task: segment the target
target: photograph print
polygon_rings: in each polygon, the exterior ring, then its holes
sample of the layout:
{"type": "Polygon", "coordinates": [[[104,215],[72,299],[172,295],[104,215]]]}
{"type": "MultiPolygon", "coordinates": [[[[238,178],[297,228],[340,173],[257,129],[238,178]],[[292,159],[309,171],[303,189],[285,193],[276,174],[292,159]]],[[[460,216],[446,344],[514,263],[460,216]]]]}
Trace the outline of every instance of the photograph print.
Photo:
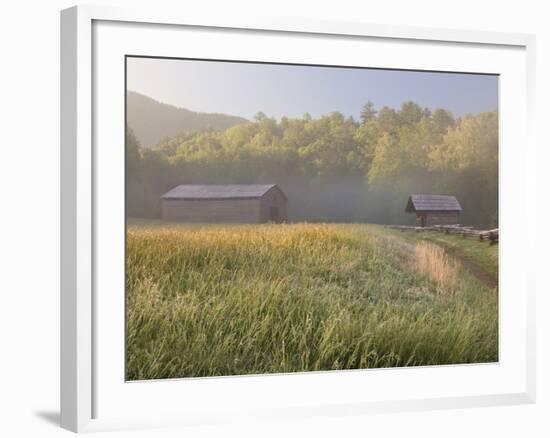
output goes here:
{"type": "Polygon", "coordinates": [[[125,192],[126,236],[126,380],[141,380],[489,363],[499,361],[498,338],[498,152],[499,146],[498,75],[354,67],[127,56],[126,61],[125,192]]]}

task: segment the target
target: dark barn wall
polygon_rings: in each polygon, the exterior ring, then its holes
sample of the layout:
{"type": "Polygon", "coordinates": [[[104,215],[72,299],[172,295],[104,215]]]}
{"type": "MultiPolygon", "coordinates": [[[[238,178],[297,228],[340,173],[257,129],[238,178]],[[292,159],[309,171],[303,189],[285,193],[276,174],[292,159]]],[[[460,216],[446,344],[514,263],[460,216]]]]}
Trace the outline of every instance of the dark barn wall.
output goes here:
{"type": "Polygon", "coordinates": [[[427,212],[417,213],[416,222],[416,226],[422,226],[422,217],[425,218],[424,222],[424,226],[443,225],[453,225],[459,223],[459,212],[448,212],[450,211],[443,212],[433,211],[431,212],[427,212]]]}
{"type": "Polygon", "coordinates": [[[265,193],[261,199],[261,213],[260,211],[261,222],[268,222],[270,221],[278,223],[285,222],[288,220],[288,202],[281,190],[276,187],[272,187],[269,191],[265,193]]]}
{"type": "Polygon", "coordinates": [[[161,212],[163,220],[197,223],[260,223],[261,199],[215,199],[195,200],[173,199],[162,199],[161,204],[161,212]]]}

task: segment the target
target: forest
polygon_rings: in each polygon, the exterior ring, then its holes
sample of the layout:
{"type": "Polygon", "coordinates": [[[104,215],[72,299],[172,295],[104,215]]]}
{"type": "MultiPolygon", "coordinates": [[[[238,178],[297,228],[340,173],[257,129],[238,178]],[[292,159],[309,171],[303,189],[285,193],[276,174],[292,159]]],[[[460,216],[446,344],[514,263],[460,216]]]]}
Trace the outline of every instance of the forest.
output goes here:
{"type": "Polygon", "coordinates": [[[293,222],[364,222],[384,224],[406,224],[414,222],[414,216],[404,212],[408,195],[415,193],[456,195],[463,208],[460,223],[482,227],[498,227],[498,112],[494,111],[456,117],[446,109],[430,110],[410,101],[403,103],[399,109],[384,107],[377,110],[372,102],[367,102],[362,109],[359,121],[336,112],[314,118],[307,113],[298,118],[283,117],[278,120],[260,112],[251,120],[223,130],[184,131],[163,139],[153,148],[141,147],[130,124],[126,129],[126,215],[133,218],[158,218],[160,214],[160,196],[177,184],[229,184],[274,183],[281,187],[289,198],[289,219],[293,222]]]}

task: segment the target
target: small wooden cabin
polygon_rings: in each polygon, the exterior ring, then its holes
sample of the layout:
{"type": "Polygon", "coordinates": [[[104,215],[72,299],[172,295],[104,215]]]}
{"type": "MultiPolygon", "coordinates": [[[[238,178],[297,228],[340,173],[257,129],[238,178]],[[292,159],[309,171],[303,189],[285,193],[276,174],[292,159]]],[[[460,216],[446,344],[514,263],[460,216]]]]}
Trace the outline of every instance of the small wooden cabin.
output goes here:
{"type": "Polygon", "coordinates": [[[413,195],[409,197],[405,211],[411,213],[416,213],[416,226],[423,227],[437,225],[453,225],[459,223],[459,214],[463,210],[455,196],[441,195],[413,195]]]}
{"type": "Polygon", "coordinates": [[[163,195],[161,199],[161,216],[163,220],[198,223],[263,223],[271,221],[278,223],[287,221],[287,212],[288,200],[283,191],[275,184],[266,185],[255,184],[251,185],[179,185],[163,195]]]}

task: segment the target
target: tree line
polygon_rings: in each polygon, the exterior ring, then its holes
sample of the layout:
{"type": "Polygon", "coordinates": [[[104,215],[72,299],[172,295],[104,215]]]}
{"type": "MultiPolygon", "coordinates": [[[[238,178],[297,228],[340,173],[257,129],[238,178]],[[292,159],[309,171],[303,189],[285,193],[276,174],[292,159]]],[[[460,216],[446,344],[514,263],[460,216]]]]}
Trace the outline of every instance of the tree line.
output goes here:
{"type": "Polygon", "coordinates": [[[403,211],[410,193],[449,194],[457,196],[464,209],[460,222],[480,226],[497,226],[498,219],[498,113],[494,111],[455,118],[452,113],[444,109],[428,110],[413,102],[404,102],[399,110],[383,106],[378,112],[370,101],[362,108],[360,121],[335,112],[314,119],[307,113],[300,118],[282,117],[279,121],[259,112],[253,120],[222,131],[183,132],[163,139],[152,149],[141,148],[131,128],[127,127],[126,144],[127,216],[159,218],[161,195],[177,184],[224,184],[277,183],[289,197],[289,218],[294,221],[412,223],[415,219],[403,211]]]}

